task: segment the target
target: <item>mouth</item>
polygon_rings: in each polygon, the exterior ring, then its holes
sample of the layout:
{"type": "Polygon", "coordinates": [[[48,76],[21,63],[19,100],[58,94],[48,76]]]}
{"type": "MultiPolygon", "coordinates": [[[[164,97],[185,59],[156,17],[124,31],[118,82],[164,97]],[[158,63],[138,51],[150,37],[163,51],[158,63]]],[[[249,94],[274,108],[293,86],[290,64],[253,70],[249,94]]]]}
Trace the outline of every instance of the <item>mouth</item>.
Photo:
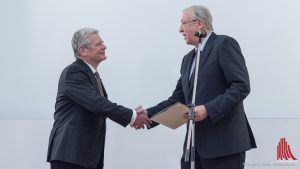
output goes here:
{"type": "Polygon", "coordinates": [[[183,35],[185,40],[187,39],[187,37],[184,33],[183,35]]]}

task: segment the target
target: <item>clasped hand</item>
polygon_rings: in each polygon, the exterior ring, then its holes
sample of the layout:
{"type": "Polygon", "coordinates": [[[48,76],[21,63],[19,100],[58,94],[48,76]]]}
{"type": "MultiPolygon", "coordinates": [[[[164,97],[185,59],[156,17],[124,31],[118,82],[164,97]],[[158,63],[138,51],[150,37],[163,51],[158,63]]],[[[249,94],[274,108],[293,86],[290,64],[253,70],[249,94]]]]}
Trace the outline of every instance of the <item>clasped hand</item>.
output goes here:
{"type": "Polygon", "coordinates": [[[148,114],[146,110],[141,107],[143,106],[138,106],[135,110],[137,114],[137,116],[134,122],[131,126],[132,127],[134,127],[136,129],[142,129],[140,128],[144,129],[145,125],[149,128],[151,127],[151,125],[152,121],[148,118],[148,114]]]}

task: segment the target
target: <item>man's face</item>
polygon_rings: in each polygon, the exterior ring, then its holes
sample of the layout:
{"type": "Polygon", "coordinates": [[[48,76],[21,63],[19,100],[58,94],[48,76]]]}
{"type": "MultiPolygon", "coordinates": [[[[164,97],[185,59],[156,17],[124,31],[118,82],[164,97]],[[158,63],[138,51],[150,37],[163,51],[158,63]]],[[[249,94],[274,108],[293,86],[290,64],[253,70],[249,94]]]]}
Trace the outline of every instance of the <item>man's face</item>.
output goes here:
{"type": "Polygon", "coordinates": [[[184,11],[182,16],[180,29],[179,32],[182,33],[187,44],[197,46],[199,43],[199,38],[195,36],[195,32],[201,30],[201,29],[203,26],[202,22],[201,21],[197,19],[193,20],[192,16],[193,12],[193,9],[189,9],[185,11],[184,11]]]}
{"type": "Polygon", "coordinates": [[[85,60],[93,64],[97,64],[97,65],[102,61],[106,59],[106,57],[105,53],[106,47],[103,42],[99,35],[97,34],[91,34],[89,37],[89,38],[91,42],[87,47],[84,47],[84,56],[85,60]]]}

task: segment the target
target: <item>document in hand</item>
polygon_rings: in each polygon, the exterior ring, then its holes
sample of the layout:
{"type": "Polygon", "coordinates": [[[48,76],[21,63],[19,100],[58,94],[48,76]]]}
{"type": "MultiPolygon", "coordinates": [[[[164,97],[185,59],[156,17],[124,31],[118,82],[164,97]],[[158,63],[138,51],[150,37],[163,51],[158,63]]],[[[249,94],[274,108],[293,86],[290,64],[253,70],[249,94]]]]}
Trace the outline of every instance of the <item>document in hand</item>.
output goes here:
{"type": "Polygon", "coordinates": [[[150,119],[152,120],[166,126],[170,128],[175,129],[184,124],[188,121],[185,117],[185,114],[189,112],[190,112],[190,108],[183,104],[178,102],[174,104],[159,112],[150,119]]]}

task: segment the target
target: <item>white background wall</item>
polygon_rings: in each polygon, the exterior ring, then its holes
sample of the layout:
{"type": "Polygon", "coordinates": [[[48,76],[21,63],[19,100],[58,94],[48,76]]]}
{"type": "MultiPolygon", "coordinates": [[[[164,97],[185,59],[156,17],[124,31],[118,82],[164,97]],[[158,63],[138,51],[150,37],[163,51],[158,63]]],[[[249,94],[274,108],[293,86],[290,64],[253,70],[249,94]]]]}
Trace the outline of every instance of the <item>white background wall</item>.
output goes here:
{"type": "MultiPolygon", "coordinates": [[[[101,0],[0,0],[1,37],[0,41],[1,57],[0,76],[1,80],[0,89],[0,168],[25,169],[50,168],[45,161],[49,134],[53,121],[54,104],[56,95],[58,78],[63,68],[74,61],[70,41],[74,32],[78,29],[84,27],[91,27],[99,29],[100,34],[108,48],[107,53],[108,59],[98,67],[109,95],[110,100],[129,107],[134,107],[140,104],[146,107],[152,106],[169,96],[175,87],[176,82],[179,77],[179,71],[182,58],[192,47],[186,45],[182,35],[178,32],[182,10],[188,6],[201,3],[210,9],[214,18],[213,24],[216,33],[229,35],[233,37],[240,43],[249,71],[252,91],[245,101],[245,108],[258,143],[259,148],[250,152],[247,159],[249,163],[248,167],[265,168],[271,166],[254,166],[249,164],[273,163],[276,159],[276,146],[280,137],[286,137],[295,156],[300,158],[299,129],[300,109],[298,96],[300,95],[299,85],[300,59],[299,44],[300,16],[298,0],[263,0],[241,1],[237,0],[217,1],[205,0],[201,1],[191,0],[153,0],[149,1],[133,0],[122,1],[112,0],[107,1],[101,0]]],[[[184,126],[174,131],[162,126],[148,131],[135,131],[130,128],[123,128],[109,120],[107,134],[105,164],[108,169],[128,168],[133,169],[175,169],[179,168],[179,161],[185,130],[184,126]]]]}

